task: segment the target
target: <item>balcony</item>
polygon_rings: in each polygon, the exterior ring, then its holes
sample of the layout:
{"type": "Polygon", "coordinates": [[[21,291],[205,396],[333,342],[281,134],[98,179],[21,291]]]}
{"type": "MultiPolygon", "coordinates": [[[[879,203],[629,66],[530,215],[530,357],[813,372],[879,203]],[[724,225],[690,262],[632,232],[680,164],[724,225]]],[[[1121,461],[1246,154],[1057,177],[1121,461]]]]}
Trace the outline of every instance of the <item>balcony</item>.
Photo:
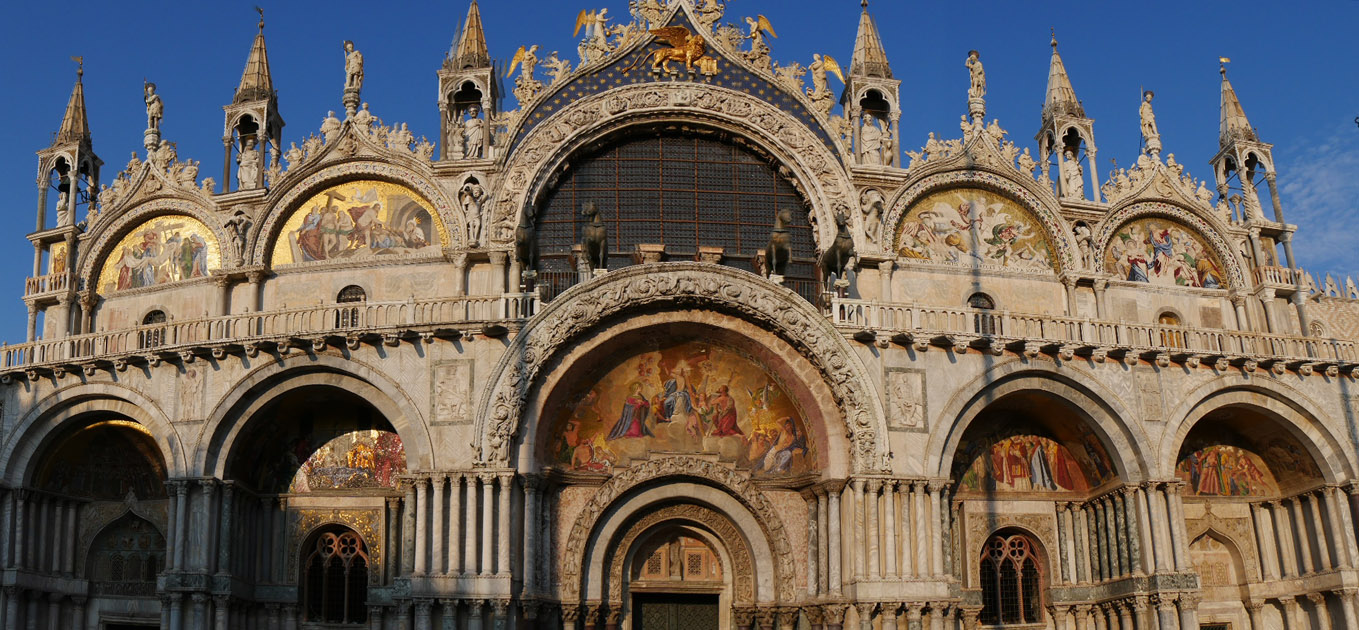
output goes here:
{"type": "Polygon", "coordinates": [[[1269,266],[1262,266],[1253,268],[1253,274],[1256,284],[1277,285],[1292,288],[1305,281],[1300,279],[1300,274],[1295,270],[1287,267],[1269,266]]]}
{"type": "Polygon", "coordinates": [[[530,293],[389,302],[345,303],[170,322],[0,347],[0,370],[18,370],[57,366],[84,366],[88,369],[137,357],[194,354],[211,350],[215,357],[229,348],[249,351],[263,344],[296,345],[339,338],[356,341],[366,338],[399,343],[401,339],[446,331],[478,329],[489,334],[505,330],[506,323],[526,321],[538,311],[538,295],[530,293]]]}
{"type": "Polygon", "coordinates": [[[61,272],[40,276],[26,278],[25,297],[32,297],[67,290],[71,285],[73,274],[66,272],[61,272]]]}
{"type": "Polygon", "coordinates": [[[1359,363],[1359,345],[1352,341],[1242,331],[1121,322],[965,308],[945,308],[833,298],[831,316],[835,325],[850,330],[861,340],[884,338],[926,344],[950,344],[955,346],[1008,347],[1030,351],[1042,350],[1103,356],[1116,355],[1183,360],[1225,359],[1242,363],[1250,360],[1294,366],[1338,366],[1359,363]]]}

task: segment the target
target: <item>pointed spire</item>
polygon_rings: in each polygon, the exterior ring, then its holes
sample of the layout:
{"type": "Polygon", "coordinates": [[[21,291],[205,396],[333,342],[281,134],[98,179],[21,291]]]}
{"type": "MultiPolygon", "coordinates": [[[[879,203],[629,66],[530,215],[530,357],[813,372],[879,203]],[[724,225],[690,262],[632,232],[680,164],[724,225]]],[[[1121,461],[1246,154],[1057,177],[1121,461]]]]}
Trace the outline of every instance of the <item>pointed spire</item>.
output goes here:
{"type": "Polygon", "coordinates": [[[253,44],[239,85],[233,101],[234,104],[271,98],[274,94],[265,41],[263,33],[264,23],[262,8],[256,7],[260,15],[258,26],[259,30],[253,44]]]}
{"type": "Polygon", "coordinates": [[[859,23],[853,55],[849,72],[855,75],[891,79],[892,75],[885,51],[874,20],[869,13],[867,0],[861,0],[862,11],[859,23]]]}
{"type": "Polygon", "coordinates": [[[472,0],[457,42],[456,51],[451,60],[453,69],[463,69],[489,67],[491,64],[477,1],[472,0]]]}
{"type": "Polygon", "coordinates": [[[1221,106],[1220,147],[1226,147],[1235,139],[1241,139],[1251,141],[1258,141],[1258,137],[1247,119],[1240,102],[1231,84],[1226,75],[1225,64],[1231,60],[1224,57],[1220,59],[1220,73],[1222,78],[1221,89],[1221,106]]]}
{"type": "Polygon", "coordinates": [[[77,79],[66,108],[59,130],[55,139],[56,143],[74,142],[89,138],[90,134],[83,90],[83,58],[73,57],[78,64],[77,79]]]}
{"type": "Polygon", "coordinates": [[[1043,111],[1044,118],[1056,114],[1071,114],[1083,118],[1085,114],[1081,105],[1074,92],[1071,82],[1057,48],[1058,42],[1053,29],[1051,42],[1052,54],[1043,111]]]}

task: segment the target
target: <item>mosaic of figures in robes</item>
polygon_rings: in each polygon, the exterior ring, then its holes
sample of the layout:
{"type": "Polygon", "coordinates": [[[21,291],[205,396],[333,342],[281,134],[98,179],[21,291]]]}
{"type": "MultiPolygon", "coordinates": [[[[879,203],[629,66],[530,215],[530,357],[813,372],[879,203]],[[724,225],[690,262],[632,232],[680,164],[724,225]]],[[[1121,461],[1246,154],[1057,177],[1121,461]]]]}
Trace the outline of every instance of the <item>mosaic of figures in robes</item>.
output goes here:
{"type": "Polygon", "coordinates": [[[1105,256],[1105,269],[1120,279],[1169,286],[1183,286],[1215,289],[1224,287],[1224,276],[1221,263],[1197,234],[1167,219],[1154,217],[1135,220],[1121,227],[1110,240],[1105,256]]]}
{"type": "Polygon", "coordinates": [[[220,255],[216,238],[206,226],[192,217],[181,215],[169,215],[151,219],[128,234],[112,249],[99,278],[99,290],[103,293],[154,286],[208,276],[210,270],[219,267],[220,255]]]}
{"type": "Polygon", "coordinates": [[[402,440],[394,431],[372,428],[356,428],[354,421],[337,419],[318,419],[299,422],[295,431],[283,433],[271,457],[261,458],[259,476],[262,489],[283,492],[304,493],[322,490],[351,490],[369,488],[390,488],[395,486],[398,475],[406,472],[406,460],[402,440]]]}
{"type": "Polygon", "coordinates": [[[164,498],[166,472],[159,448],[141,425],[127,420],[107,420],[79,431],[66,438],[56,447],[55,452],[38,475],[38,486],[57,493],[99,500],[122,501],[131,493],[140,499],[164,498]]]}
{"type": "Polygon", "coordinates": [[[1006,423],[1005,427],[982,436],[964,437],[955,460],[955,467],[965,465],[959,485],[960,491],[984,492],[1007,491],[1034,492],[1084,492],[1114,478],[1114,468],[1103,445],[1094,433],[1084,429],[1072,429],[1073,435],[1048,437],[1052,433],[1042,428],[1021,423],[1006,423]]]}
{"type": "Polygon", "coordinates": [[[897,237],[898,254],[904,259],[971,268],[1047,272],[1054,270],[1054,257],[1041,225],[1031,213],[1012,200],[992,192],[978,189],[951,189],[931,194],[916,202],[903,218],[897,237]]]}
{"type": "Polygon", "coordinates": [[[1197,495],[1222,496],[1267,496],[1273,494],[1276,485],[1267,466],[1259,456],[1247,450],[1232,445],[1216,444],[1195,450],[1181,458],[1176,470],[1177,476],[1188,484],[1190,491],[1197,495]]]}
{"type": "Polygon", "coordinates": [[[374,181],[359,181],[334,186],[315,195],[298,207],[286,222],[274,249],[272,261],[275,265],[420,253],[436,253],[447,244],[447,233],[442,223],[438,221],[432,207],[412,191],[394,184],[374,181]]]}
{"type": "Polygon", "coordinates": [[[764,476],[793,475],[807,472],[816,465],[815,448],[796,403],[772,375],[755,360],[731,348],[712,343],[689,341],[634,355],[622,361],[597,378],[587,378],[566,405],[548,444],[548,458],[577,471],[606,472],[655,451],[716,453],[721,461],[730,461],[764,476]]]}

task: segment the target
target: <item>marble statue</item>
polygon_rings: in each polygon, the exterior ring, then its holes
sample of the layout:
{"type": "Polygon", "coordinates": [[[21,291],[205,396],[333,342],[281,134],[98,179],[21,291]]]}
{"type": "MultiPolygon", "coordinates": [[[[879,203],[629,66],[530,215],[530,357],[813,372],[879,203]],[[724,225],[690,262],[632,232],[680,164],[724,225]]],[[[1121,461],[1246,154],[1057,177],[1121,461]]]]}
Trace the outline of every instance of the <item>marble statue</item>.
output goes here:
{"type": "Polygon", "coordinates": [[[1092,236],[1091,229],[1084,223],[1077,223],[1073,228],[1073,233],[1077,242],[1078,248],[1081,253],[1081,264],[1087,266],[1092,266],[1094,262],[1092,255],[1092,236]]]}
{"type": "Polygon", "coordinates": [[[253,189],[259,187],[260,163],[260,157],[254,141],[250,139],[237,157],[238,169],[237,173],[238,189],[253,189]]]}
{"type": "Polygon", "coordinates": [[[144,85],[144,99],[148,122],[148,130],[154,130],[159,131],[160,124],[163,117],[163,103],[162,99],[156,92],[156,85],[147,81],[144,85]]]}
{"type": "Polygon", "coordinates": [[[870,247],[880,247],[882,243],[882,218],[885,202],[882,193],[875,189],[868,189],[861,197],[861,210],[863,214],[863,220],[865,239],[870,247]]]}
{"type": "Polygon", "coordinates": [[[305,155],[302,149],[297,146],[296,142],[292,142],[288,151],[284,153],[284,158],[287,160],[289,169],[297,168],[304,159],[305,155]]]}
{"type": "Polygon", "coordinates": [[[986,82],[983,65],[979,58],[979,53],[976,49],[968,52],[968,58],[965,64],[970,72],[970,84],[968,95],[970,99],[979,99],[984,97],[986,93],[986,82]]]}
{"type": "Polygon", "coordinates": [[[244,211],[238,210],[224,222],[232,248],[238,261],[243,255],[244,245],[247,232],[251,223],[249,218],[244,211]]]}
{"type": "Polygon", "coordinates": [[[72,224],[73,214],[71,211],[69,193],[64,190],[59,192],[56,204],[57,216],[57,225],[63,227],[72,224]]]}
{"type": "Polygon", "coordinates": [[[142,163],[137,154],[136,151],[131,152],[131,157],[128,163],[126,164],[124,172],[128,174],[129,177],[133,176],[140,167],[142,163]]]}
{"type": "Polygon", "coordinates": [[[459,159],[464,157],[464,131],[463,124],[459,117],[455,112],[451,112],[449,116],[445,141],[446,155],[446,159],[459,159]]]}
{"type": "Polygon", "coordinates": [[[199,162],[194,160],[187,160],[180,168],[176,176],[176,181],[181,187],[192,188],[196,186],[197,177],[199,170],[199,162]]]}
{"type": "Polygon", "coordinates": [[[873,165],[884,165],[883,155],[885,134],[882,129],[876,122],[871,114],[865,113],[862,117],[862,123],[860,133],[860,155],[862,164],[873,165]]]}
{"type": "Polygon", "coordinates": [[[320,130],[323,135],[325,144],[328,144],[334,141],[340,133],[342,128],[340,120],[336,117],[334,111],[330,110],[321,125],[320,130]]]}
{"type": "Polygon", "coordinates": [[[352,119],[355,126],[364,133],[369,133],[371,124],[375,118],[370,112],[368,103],[364,101],[360,110],[356,112],[352,119]]]}
{"type": "Polygon", "coordinates": [[[474,248],[482,243],[482,205],[487,195],[485,190],[475,178],[469,178],[459,191],[459,201],[462,206],[464,215],[468,225],[468,238],[470,243],[474,248]]]}
{"type": "Polygon", "coordinates": [[[167,170],[177,159],[177,153],[174,145],[167,140],[161,140],[153,154],[150,158],[158,169],[163,172],[167,170]]]}
{"type": "Polygon", "coordinates": [[[1073,199],[1084,199],[1083,169],[1076,159],[1074,151],[1068,148],[1064,153],[1064,159],[1062,165],[1062,190],[1064,198],[1073,199]]]}
{"type": "Polygon", "coordinates": [[[345,55],[346,89],[361,90],[364,75],[362,54],[356,48],[352,41],[346,40],[343,45],[345,55]]]}
{"type": "Polygon", "coordinates": [[[1159,151],[1161,145],[1152,105],[1154,94],[1150,89],[1143,93],[1143,99],[1139,109],[1140,123],[1142,136],[1148,151],[1159,151]]]}
{"type": "Polygon", "coordinates": [[[486,121],[481,115],[480,107],[473,105],[467,109],[467,118],[463,121],[464,157],[471,159],[484,157],[486,134],[486,121]]]}

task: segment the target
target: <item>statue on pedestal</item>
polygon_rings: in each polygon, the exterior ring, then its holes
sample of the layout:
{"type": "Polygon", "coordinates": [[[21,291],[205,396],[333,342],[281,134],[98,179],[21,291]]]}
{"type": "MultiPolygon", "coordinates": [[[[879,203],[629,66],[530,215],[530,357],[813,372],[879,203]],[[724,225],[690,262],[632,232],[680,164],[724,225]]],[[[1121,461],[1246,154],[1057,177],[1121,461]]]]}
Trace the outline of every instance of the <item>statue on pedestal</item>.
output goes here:
{"type": "Polygon", "coordinates": [[[1139,111],[1141,130],[1147,152],[1155,156],[1161,151],[1161,144],[1152,106],[1154,94],[1150,89],[1143,93],[1143,99],[1139,111]]]}
{"type": "Polygon", "coordinates": [[[144,81],[144,99],[148,121],[147,127],[148,131],[159,131],[159,127],[163,116],[163,103],[162,99],[156,92],[156,84],[144,81]]]}
{"type": "Polygon", "coordinates": [[[362,55],[356,48],[352,41],[346,40],[343,45],[343,49],[345,54],[345,65],[346,79],[345,88],[357,90],[361,89],[364,76],[363,71],[363,59],[362,55]]]}
{"type": "Polygon", "coordinates": [[[254,141],[250,139],[237,157],[238,167],[237,177],[239,190],[259,188],[260,158],[254,141]]]}
{"type": "Polygon", "coordinates": [[[1075,152],[1068,148],[1064,153],[1061,175],[1063,198],[1074,199],[1084,199],[1083,176],[1083,170],[1076,158],[1075,152]]]}
{"type": "Polygon", "coordinates": [[[486,134],[486,120],[480,116],[482,110],[476,105],[471,105],[467,111],[468,115],[462,125],[464,144],[464,157],[470,159],[480,158],[484,157],[486,134]]]}

